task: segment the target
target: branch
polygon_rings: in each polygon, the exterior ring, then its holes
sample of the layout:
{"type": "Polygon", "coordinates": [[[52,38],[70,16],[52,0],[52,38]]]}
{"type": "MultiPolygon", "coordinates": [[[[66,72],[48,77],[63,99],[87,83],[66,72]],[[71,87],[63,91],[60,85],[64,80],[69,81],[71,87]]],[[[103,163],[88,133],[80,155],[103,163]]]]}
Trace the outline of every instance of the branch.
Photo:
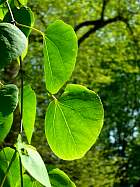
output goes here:
{"type": "Polygon", "coordinates": [[[75,31],[77,31],[81,28],[85,26],[90,26],[88,25],[94,26],[88,30],[84,35],[79,38],[78,43],[79,45],[87,38],[92,34],[96,32],[97,30],[102,28],[107,25],[118,21],[121,21],[126,23],[127,21],[126,19],[120,16],[116,16],[116,17],[108,19],[109,20],[100,20],[102,19],[91,21],[86,21],[82,23],[75,27],[75,31]]]}
{"type": "Polygon", "coordinates": [[[87,26],[95,26],[100,24],[101,23],[101,19],[97,19],[99,20],[87,21],[83,22],[79,24],[76,26],[75,25],[75,29],[74,29],[76,33],[80,28],[87,26]]]}
{"type": "Polygon", "coordinates": [[[104,14],[106,6],[109,0],[102,0],[103,2],[101,15],[101,20],[105,19],[104,18],[104,14]]]}

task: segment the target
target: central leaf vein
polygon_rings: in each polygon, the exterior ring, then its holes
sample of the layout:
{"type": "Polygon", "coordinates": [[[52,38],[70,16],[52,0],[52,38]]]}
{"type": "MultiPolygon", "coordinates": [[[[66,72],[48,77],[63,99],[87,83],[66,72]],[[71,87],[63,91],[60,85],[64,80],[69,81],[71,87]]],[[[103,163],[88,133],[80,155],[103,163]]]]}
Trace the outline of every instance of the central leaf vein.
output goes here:
{"type": "Polygon", "coordinates": [[[76,142],[73,135],[69,126],[66,118],[64,113],[62,109],[59,105],[58,103],[58,105],[59,109],[63,117],[65,123],[68,130],[69,134],[73,141],[76,149],[76,146],[77,148],[76,142]]]}

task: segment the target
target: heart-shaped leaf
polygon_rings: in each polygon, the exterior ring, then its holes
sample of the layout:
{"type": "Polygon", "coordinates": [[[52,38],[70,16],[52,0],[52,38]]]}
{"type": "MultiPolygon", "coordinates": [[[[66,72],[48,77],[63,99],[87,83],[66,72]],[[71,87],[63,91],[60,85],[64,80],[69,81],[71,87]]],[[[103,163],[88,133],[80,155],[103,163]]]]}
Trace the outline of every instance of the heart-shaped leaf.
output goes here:
{"type": "Polygon", "coordinates": [[[15,60],[20,56],[21,56],[23,52],[27,49],[28,42],[25,35],[24,35],[22,31],[15,26],[9,23],[0,23],[0,69],[4,67],[9,63],[10,63],[15,60]]]}
{"type": "Polygon", "coordinates": [[[23,125],[25,133],[27,137],[29,144],[31,141],[31,140],[34,128],[36,113],[36,97],[35,93],[29,85],[26,85],[23,90],[23,125]]]}
{"type": "Polygon", "coordinates": [[[44,38],[44,60],[46,85],[47,89],[53,94],[57,93],[58,91],[69,78],[71,75],[73,71],[75,65],[78,47],[77,42],[77,38],[75,33],[72,27],[71,26],[66,24],[62,21],[59,20],[49,25],[46,31],[44,38]]]}
{"type": "Polygon", "coordinates": [[[27,145],[21,142],[20,137],[20,135],[18,141],[17,145],[17,149],[19,153],[23,167],[25,168],[32,177],[38,181],[43,185],[47,187],[51,187],[47,171],[44,163],[41,157],[34,147],[27,145]]]}
{"type": "MultiPolygon", "coordinates": [[[[12,10],[12,11],[14,18],[18,23],[32,27],[34,24],[34,17],[33,13],[30,8],[22,6],[23,7],[19,8],[14,7],[12,10]]],[[[31,31],[31,29],[29,28],[24,27],[20,26],[19,25],[19,29],[24,33],[26,37],[28,37],[31,31]]],[[[3,21],[6,22],[11,22],[12,20],[11,21],[11,16],[9,12],[7,12],[7,14],[5,16],[3,21]]]]}
{"type": "Polygon", "coordinates": [[[84,156],[84,155],[91,147],[95,142],[101,130],[103,123],[103,107],[101,102],[99,98],[95,92],[91,91],[84,87],[79,85],[74,85],[70,84],[72,85],[68,85],[63,95],[58,100],[56,99],[50,103],[46,114],[45,127],[46,131],[46,135],[49,145],[56,155],[63,159],[67,160],[71,160],[80,158],[84,156]]]}
{"type": "Polygon", "coordinates": [[[9,85],[5,85],[0,88],[0,112],[2,115],[3,116],[7,116],[12,113],[15,109],[18,103],[18,89],[16,85],[12,84],[7,84],[9,85]]]}

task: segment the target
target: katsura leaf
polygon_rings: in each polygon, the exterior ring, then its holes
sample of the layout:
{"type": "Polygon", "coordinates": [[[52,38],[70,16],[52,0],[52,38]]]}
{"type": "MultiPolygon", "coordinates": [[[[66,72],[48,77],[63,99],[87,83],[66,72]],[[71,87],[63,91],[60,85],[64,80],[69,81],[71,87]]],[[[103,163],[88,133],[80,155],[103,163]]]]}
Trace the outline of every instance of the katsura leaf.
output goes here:
{"type": "Polygon", "coordinates": [[[0,112],[0,142],[3,142],[4,138],[5,139],[9,132],[11,128],[13,121],[13,113],[8,116],[6,116],[4,117],[0,112]]]}
{"type": "Polygon", "coordinates": [[[23,52],[27,49],[28,42],[25,36],[22,31],[15,26],[9,23],[0,23],[0,70],[8,64],[15,60],[20,56],[21,56],[23,52]]]}
{"type": "Polygon", "coordinates": [[[30,86],[31,85],[26,85],[23,90],[23,125],[25,133],[27,137],[29,143],[31,143],[32,133],[33,135],[35,121],[36,113],[36,97],[35,93],[30,86]]]}
{"type": "Polygon", "coordinates": [[[0,112],[4,117],[9,115],[16,109],[18,102],[18,89],[16,85],[12,84],[7,84],[9,85],[3,85],[0,89],[0,112]]]}
{"type": "Polygon", "coordinates": [[[46,88],[53,94],[57,93],[58,91],[70,77],[74,69],[77,53],[78,48],[77,43],[77,38],[75,33],[72,27],[71,26],[66,24],[62,21],[59,20],[49,25],[46,31],[44,38],[44,64],[45,70],[46,88]]]}
{"type": "Polygon", "coordinates": [[[17,145],[17,149],[19,153],[23,167],[25,168],[32,177],[38,181],[43,185],[47,187],[51,187],[48,175],[47,170],[43,161],[41,157],[34,147],[27,145],[19,141],[18,141],[17,145]]]}
{"type": "Polygon", "coordinates": [[[52,187],[76,187],[75,185],[65,173],[61,170],[57,168],[51,168],[53,169],[49,169],[49,176],[51,184],[52,187]]]}
{"type": "MultiPolygon", "coordinates": [[[[21,24],[26,25],[32,27],[34,24],[34,15],[30,8],[22,6],[21,8],[14,7],[12,10],[12,11],[14,18],[16,21],[17,22],[21,24]]],[[[32,29],[31,28],[27,28],[22,26],[18,26],[20,30],[24,33],[26,37],[28,37],[32,29]]],[[[3,21],[6,22],[11,22],[12,20],[11,21],[11,16],[9,12],[7,12],[7,14],[5,16],[3,21]]]]}
{"type": "Polygon", "coordinates": [[[84,87],[79,85],[75,85],[71,84],[72,85],[68,85],[63,95],[57,100],[52,101],[49,106],[47,110],[45,124],[46,136],[49,144],[54,153],[61,158],[67,160],[71,160],[80,158],[84,156],[85,154],[91,147],[95,142],[101,130],[103,123],[103,115],[104,117],[103,107],[99,97],[96,93],[84,87]]]}
{"type": "MultiPolygon", "coordinates": [[[[12,160],[12,164],[7,175],[7,178],[10,184],[10,187],[15,187],[18,180],[20,180],[20,169],[18,156],[16,155],[13,161],[12,160]]],[[[15,153],[15,150],[8,147],[7,147],[3,149],[2,149],[0,153],[0,167],[5,173],[7,169],[9,165],[9,162],[10,164],[12,158],[15,153]]]]}

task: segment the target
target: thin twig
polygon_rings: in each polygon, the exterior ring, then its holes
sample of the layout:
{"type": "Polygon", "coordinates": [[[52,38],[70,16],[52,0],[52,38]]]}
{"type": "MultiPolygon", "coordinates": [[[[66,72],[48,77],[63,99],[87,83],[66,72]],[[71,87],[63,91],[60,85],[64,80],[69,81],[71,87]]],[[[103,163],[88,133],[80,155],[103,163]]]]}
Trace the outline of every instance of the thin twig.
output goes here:
{"type": "Polygon", "coordinates": [[[23,181],[22,168],[22,164],[20,156],[19,157],[20,170],[20,175],[21,183],[21,187],[23,187],[23,181]]]}
{"type": "Polygon", "coordinates": [[[11,8],[9,3],[8,0],[6,0],[6,2],[9,12],[11,16],[11,20],[12,18],[11,22],[14,26],[15,25],[15,21],[11,8]]]}
{"type": "Polygon", "coordinates": [[[20,69],[21,83],[21,101],[20,112],[21,110],[20,119],[20,132],[22,135],[23,129],[23,125],[22,121],[23,115],[23,87],[24,77],[24,73],[22,64],[22,60],[21,56],[19,57],[20,63],[20,69]]]}
{"type": "Polygon", "coordinates": [[[39,33],[43,36],[44,36],[44,33],[41,31],[33,27],[27,25],[21,24],[17,22],[14,23],[18,26],[19,26],[23,27],[34,30],[35,31],[39,33]]]}

